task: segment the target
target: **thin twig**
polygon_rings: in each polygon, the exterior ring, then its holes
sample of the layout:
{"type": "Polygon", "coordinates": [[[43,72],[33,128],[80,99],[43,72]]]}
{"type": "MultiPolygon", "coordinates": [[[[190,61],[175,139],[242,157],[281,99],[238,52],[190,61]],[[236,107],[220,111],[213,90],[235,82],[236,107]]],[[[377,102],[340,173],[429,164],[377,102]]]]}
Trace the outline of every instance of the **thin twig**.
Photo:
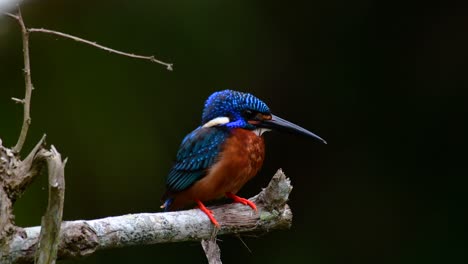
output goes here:
{"type": "Polygon", "coordinates": [[[21,99],[13,97],[11,98],[15,103],[24,104],[25,102],[25,100],[23,99],[21,99]]]}
{"type": "Polygon", "coordinates": [[[164,62],[157,59],[153,56],[145,56],[134,54],[124,52],[109,48],[88,40],[64,33],[52,30],[41,28],[29,28],[28,31],[32,33],[33,32],[38,32],[55,35],[58,36],[65,38],[71,39],[75,41],[87,44],[106,51],[128,57],[147,60],[166,66],[167,70],[173,71],[173,64],[164,62]]]}
{"type": "Polygon", "coordinates": [[[29,34],[22,17],[21,12],[18,6],[18,14],[17,16],[7,13],[7,15],[17,20],[17,21],[21,28],[22,34],[23,52],[24,66],[25,88],[25,97],[23,101],[24,110],[23,117],[23,122],[21,131],[17,142],[13,149],[14,153],[20,153],[21,150],[25,142],[31,121],[30,112],[31,96],[33,87],[32,83],[31,74],[30,64],[29,45],[29,34]]]}
{"type": "Polygon", "coordinates": [[[249,252],[250,253],[252,253],[251,249],[249,247],[246,243],[239,234],[238,237],[238,238],[249,252]]]}
{"type": "Polygon", "coordinates": [[[19,17],[18,16],[11,13],[5,12],[3,14],[16,20],[19,20],[19,17]]]}

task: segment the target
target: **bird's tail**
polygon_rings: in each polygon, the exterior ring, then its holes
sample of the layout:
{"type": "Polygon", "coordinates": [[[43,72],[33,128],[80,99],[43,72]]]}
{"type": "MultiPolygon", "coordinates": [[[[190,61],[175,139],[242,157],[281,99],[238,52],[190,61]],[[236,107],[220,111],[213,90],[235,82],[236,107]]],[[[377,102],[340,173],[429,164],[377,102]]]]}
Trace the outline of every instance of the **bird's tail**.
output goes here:
{"type": "Polygon", "coordinates": [[[174,199],[175,198],[167,198],[164,202],[160,207],[161,208],[166,212],[170,210],[170,207],[174,199]]]}

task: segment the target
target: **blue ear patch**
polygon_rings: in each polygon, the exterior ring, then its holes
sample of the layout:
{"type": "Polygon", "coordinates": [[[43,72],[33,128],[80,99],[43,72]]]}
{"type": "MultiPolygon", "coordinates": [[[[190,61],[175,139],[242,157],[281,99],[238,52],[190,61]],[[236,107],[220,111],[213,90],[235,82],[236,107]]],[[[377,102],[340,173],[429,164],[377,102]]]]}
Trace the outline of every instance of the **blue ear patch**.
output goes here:
{"type": "Polygon", "coordinates": [[[184,138],[181,145],[176,158],[176,161],[167,178],[166,184],[169,192],[179,192],[188,188],[206,175],[207,171],[216,161],[224,141],[229,135],[228,129],[221,127],[206,127],[208,128],[199,127],[184,138]]]}

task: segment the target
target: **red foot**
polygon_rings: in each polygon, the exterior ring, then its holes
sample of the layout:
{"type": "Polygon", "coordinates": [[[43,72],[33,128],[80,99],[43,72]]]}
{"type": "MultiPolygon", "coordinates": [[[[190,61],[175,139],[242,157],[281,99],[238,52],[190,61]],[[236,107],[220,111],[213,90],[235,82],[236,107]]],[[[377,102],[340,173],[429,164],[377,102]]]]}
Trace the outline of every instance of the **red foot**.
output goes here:
{"type": "Polygon", "coordinates": [[[257,208],[255,204],[247,199],[240,197],[230,192],[227,192],[226,195],[227,197],[232,199],[235,202],[240,203],[246,205],[247,205],[252,208],[255,212],[257,212],[257,208]]]}
{"type": "Polygon", "coordinates": [[[198,208],[207,215],[211,222],[218,228],[220,228],[220,226],[216,219],[214,218],[213,213],[211,210],[207,209],[204,205],[200,200],[196,200],[197,205],[198,203],[198,208]]]}

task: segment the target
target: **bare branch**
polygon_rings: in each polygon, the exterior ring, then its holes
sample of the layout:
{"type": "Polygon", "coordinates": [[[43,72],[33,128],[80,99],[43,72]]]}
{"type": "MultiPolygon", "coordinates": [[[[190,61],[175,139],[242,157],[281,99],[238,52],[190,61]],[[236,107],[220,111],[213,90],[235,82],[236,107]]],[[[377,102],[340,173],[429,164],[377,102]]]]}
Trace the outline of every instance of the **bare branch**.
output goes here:
{"type": "Polygon", "coordinates": [[[31,96],[33,87],[31,77],[30,59],[29,50],[29,34],[25,24],[22,17],[20,10],[18,6],[18,15],[15,15],[8,13],[5,14],[10,17],[15,19],[18,23],[21,29],[22,35],[23,53],[24,67],[25,89],[25,97],[23,101],[24,112],[23,113],[23,122],[21,131],[18,140],[16,144],[12,149],[14,153],[20,153],[26,139],[30,123],[31,123],[30,110],[31,96]]]}
{"type": "Polygon", "coordinates": [[[146,60],[166,66],[167,70],[173,71],[173,64],[164,62],[157,59],[153,56],[145,56],[128,53],[109,48],[91,41],[81,38],[68,34],[52,30],[41,28],[29,28],[28,31],[32,33],[33,32],[39,32],[58,36],[76,41],[82,43],[93,46],[100,49],[113,53],[133,58],[146,60]]]}
{"type": "MultiPolygon", "coordinates": [[[[90,255],[97,250],[149,244],[189,241],[199,241],[213,237],[213,226],[204,213],[197,209],[183,211],[163,213],[145,213],[104,218],[104,219],[71,221],[62,223],[58,253],[58,258],[69,258],[90,255]]],[[[258,213],[254,213],[249,207],[239,204],[227,204],[210,208],[221,225],[219,235],[247,233],[265,233],[275,229],[285,229],[290,227],[292,222],[292,214],[286,202],[292,187],[283,172],[279,170],[275,175],[267,188],[251,199],[257,204],[258,213]],[[278,192],[269,191],[270,189],[278,192]]],[[[7,253],[0,257],[0,263],[32,262],[40,231],[40,227],[25,228],[26,235],[15,235],[9,246],[7,253]]]]}
{"type": "Polygon", "coordinates": [[[7,16],[16,20],[19,20],[19,17],[16,15],[6,12],[2,13],[7,16]]]}
{"type": "Polygon", "coordinates": [[[30,113],[31,97],[32,91],[34,88],[32,84],[31,75],[29,44],[29,33],[34,32],[39,32],[58,36],[79,42],[116,54],[133,58],[148,60],[155,63],[161,64],[171,71],[173,70],[173,64],[164,62],[155,58],[154,56],[145,56],[134,54],[124,52],[107,47],[88,40],[64,33],[52,30],[41,28],[27,28],[22,17],[20,8],[18,6],[18,16],[4,11],[3,14],[17,21],[21,29],[23,46],[24,67],[25,83],[25,99],[12,98],[15,102],[23,104],[24,108],[23,123],[19,138],[16,144],[13,148],[13,153],[20,153],[25,142],[31,121],[30,113]]]}
{"type": "Polygon", "coordinates": [[[8,194],[10,198],[14,201],[21,196],[26,189],[34,180],[38,176],[40,171],[43,166],[44,158],[38,158],[39,152],[45,147],[45,143],[46,135],[43,135],[39,141],[27,156],[24,160],[21,161],[15,157],[12,157],[11,173],[11,177],[6,177],[3,179],[8,187],[8,194]]]}
{"type": "Polygon", "coordinates": [[[221,257],[220,249],[216,242],[216,237],[213,238],[208,240],[202,240],[201,244],[207,258],[209,264],[222,264],[221,257]]]}
{"type": "Polygon", "coordinates": [[[18,156],[10,149],[3,147],[0,139],[0,257],[5,251],[5,245],[7,245],[13,236],[17,235],[22,236],[24,233],[21,228],[14,226],[13,204],[16,200],[24,191],[38,174],[42,166],[44,159],[37,155],[43,147],[45,140],[45,134],[37,145],[33,149],[24,161],[19,160],[18,156]]]}
{"type": "Polygon", "coordinates": [[[15,103],[24,104],[25,102],[25,100],[23,99],[21,99],[13,97],[11,98],[15,103]]]}
{"type": "Polygon", "coordinates": [[[2,146],[2,141],[0,138],[0,257],[4,251],[4,245],[8,243],[13,237],[17,235],[21,235],[19,229],[14,226],[13,203],[11,196],[11,188],[7,184],[10,179],[15,176],[15,170],[17,163],[17,159],[13,152],[9,149],[2,146]]]}
{"type": "Polygon", "coordinates": [[[66,160],[62,162],[61,154],[56,150],[54,146],[51,146],[51,151],[42,150],[39,155],[44,157],[46,160],[48,165],[49,183],[49,191],[48,206],[45,214],[42,219],[41,230],[39,240],[38,249],[36,252],[36,258],[35,263],[40,264],[50,264],[55,263],[58,248],[60,229],[63,215],[64,197],[65,188],[64,171],[66,160]]]}

